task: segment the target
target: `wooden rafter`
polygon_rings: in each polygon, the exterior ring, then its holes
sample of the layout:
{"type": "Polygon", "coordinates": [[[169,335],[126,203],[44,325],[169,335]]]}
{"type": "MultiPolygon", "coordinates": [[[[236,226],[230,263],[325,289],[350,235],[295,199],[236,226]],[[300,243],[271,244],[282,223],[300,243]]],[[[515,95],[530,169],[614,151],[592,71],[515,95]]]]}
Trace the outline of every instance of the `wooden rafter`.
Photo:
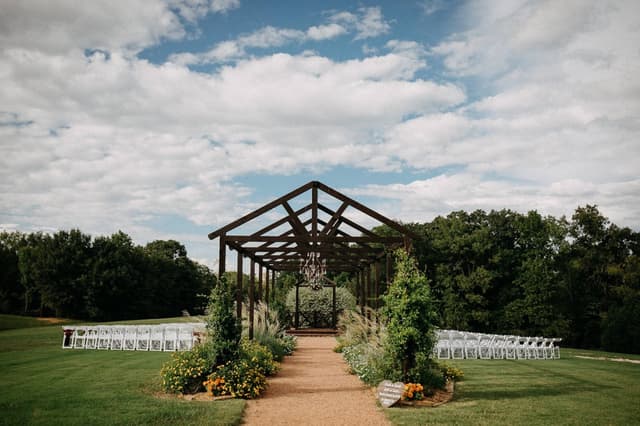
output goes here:
{"type": "Polygon", "coordinates": [[[222,247],[227,247],[237,251],[240,256],[246,256],[257,265],[272,271],[298,270],[302,259],[310,252],[319,252],[329,271],[353,271],[362,270],[377,262],[385,256],[386,250],[406,244],[408,239],[415,239],[416,235],[406,228],[339,192],[319,182],[314,181],[306,184],[209,234],[210,239],[220,238],[222,247]],[[402,236],[381,236],[355,221],[344,216],[345,210],[352,208],[399,232],[402,236]],[[284,211],[285,215],[249,235],[234,233],[235,229],[252,221],[270,211],[281,207],[284,211]],[[341,202],[335,211],[319,202],[319,191],[341,202]],[[296,210],[292,208],[291,201],[309,191],[311,192],[311,202],[296,210]],[[362,235],[351,235],[351,231],[357,231],[362,235]],[[320,212],[327,217],[320,217],[320,212]],[[279,228],[280,232],[273,234],[279,228]]]}

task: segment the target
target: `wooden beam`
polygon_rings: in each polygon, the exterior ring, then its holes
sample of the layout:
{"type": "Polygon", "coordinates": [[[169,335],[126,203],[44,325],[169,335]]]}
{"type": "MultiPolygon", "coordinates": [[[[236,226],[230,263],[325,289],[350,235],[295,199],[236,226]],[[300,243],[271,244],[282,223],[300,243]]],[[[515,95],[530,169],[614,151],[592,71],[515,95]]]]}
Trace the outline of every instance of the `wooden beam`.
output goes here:
{"type": "MultiPolygon", "coordinates": [[[[286,216],[252,234],[255,236],[262,235],[275,229],[280,226],[284,224],[289,221],[289,216],[286,216]]],[[[296,216],[299,216],[312,208],[310,204],[294,212],[296,216]]]]}
{"type": "Polygon", "coordinates": [[[209,239],[213,240],[224,233],[236,228],[269,211],[281,204],[309,190],[313,185],[313,181],[306,184],[283,196],[236,220],[208,234],[209,239]]]}
{"type": "MultiPolygon", "coordinates": [[[[323,206],[318,205],[318,209],[323,207],[325,212],[332,215],[328,222],[327,222],[325,226],[320,233],[322,235],[332,235],[331,231],[333,226],[338,223],[339,219],[342,215],[348,206],[348,203],[343,202],[339,208],[335,212],[331,212],[331,210],[323,206]]],[[[337,230],[337,225],[336,228],[337,230]]]]}
{"type": "Polygon", "coordinates": [[[413,239],[420,239],[420,237],[405,227],[379,213],[346,196],[343,194],[317,181],[318,188],[330,195],[344,202],[346,202],[351,206],[357,209],[371,217],[399,232],[404,235],[411,237],[413,239]]]}
{"type": "Polygon", "coordinates": [[[321,236],[313,237],[309,235],[299,236],[257,236],[235,235],[227,235],[226,240],[234,242],[261,242],[306,243],[313,242],[336,243],[356,243],[360,242],[365,243],[378,243],[382,244],[391,243],[404,243],[403,237],[384,236],[345,236],[337,237],[321,236]]]}
{"type": "Polygon", "coordinates": [[[299,218],[295,213],[291,206],[285,201],[281,204],[283,205],[288,214],[289,222],[297,235],[308,235],[308,231],[301,222],[299,218]]]}

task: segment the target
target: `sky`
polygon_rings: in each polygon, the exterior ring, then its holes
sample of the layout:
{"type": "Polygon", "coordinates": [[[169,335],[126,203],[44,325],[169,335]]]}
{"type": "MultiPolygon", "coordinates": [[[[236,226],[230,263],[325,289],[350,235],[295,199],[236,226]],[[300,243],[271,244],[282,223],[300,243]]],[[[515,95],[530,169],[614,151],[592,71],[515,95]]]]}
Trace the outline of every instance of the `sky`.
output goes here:
{"type": "Polygon", "coordinates": [[[570,217],[576,207],[594,203],[614,223],[640,230],[640,3],[636,1],[418,0],[388,1],[132,0],[2,0],[0,15],[0,229],[51,232],[75,227],[94,236],[124,231],[140,245],[158,239],[176,239],[186,246],[190,257],[215,267],[218,249],[206,234],[311,180],[319,180],[391,218],[405,222],[425,222],[457,210],[502,209],[570,217]]]}

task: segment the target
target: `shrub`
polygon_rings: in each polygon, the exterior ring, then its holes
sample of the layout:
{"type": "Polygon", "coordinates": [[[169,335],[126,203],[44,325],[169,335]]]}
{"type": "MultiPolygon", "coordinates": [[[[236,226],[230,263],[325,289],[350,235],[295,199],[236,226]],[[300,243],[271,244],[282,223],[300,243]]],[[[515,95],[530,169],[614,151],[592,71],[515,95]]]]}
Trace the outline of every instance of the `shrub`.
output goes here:
{"type": "Polygon", "coordinates": [[[224,276],[219,279],[210,296],[209,309],[209,315],[207,320],[208,340],[209,349],[213,360],[213,365],[220,365],[237,358],[239,342],[241,334],[241,329],[240,322],[234,317],[234,302],[226,279],[224,276]]]}
{"type": "Polygon", "coordinates": [[[464,376],[464,372],[460,369],[443,363],[439,363],[440,370],[444,378],[448,381],[452,380],[455,381],[460,381],[464,376]]]}
{"type": "Polygon", "coordinates": [[[278,371],[279,367],[278,363],[274,361],[274,357],[268,348],[255,341],[246,340],[244,338],[241,340],[240,351],[241,358],[248,362],[250,366],[257,369],[266,376],[270,376],[274,374],[278,371]]]}
{"type": "MultiPolygon", "coordinates": [[[[370,385],[376,385],[380,381],[385,379],[384,374],[385,369],[384,364],[385,360],[382,342],[385,335],[385,327],[353,310],[349,310],[342,313],[339,318],[339,328],[342,334],[338,338],[338,344],[334,350],[342,353],[345,360],[349,365],[352,373],[357,375],[364,382],[370,385]]],[[[372,318],[376,316],[374,311],[370,310],[367,314],[372,318]]]]}
{"type": "Polygon", "coordinates": [[[373,345],[369,343],[361,343],[356,345],[343,347],[342,352],[344,359],[348,364],[352,373],[356,375],[365,383],[372,386],[377,384],[381,381],[385,379],[383,372],[382,364],[384,361],[384,354],[381,347],[373,345]]]}
{"type": "Polygon", "coordinates": [[[210,393],[221,395],[229,395],[240,398],[248,399],[257,398],[266,387],[266,380],[265,375],[255,368],[245,359],[241,359],[234,362],[229,362],[217,368],[209,377],[205,385],[210,393]]]}
{"type": "Polygon", "coordinates": [[[387,378],[409,382],[417,382],[425,384],[422,380],[414,380],[418,377],[428,376],[431,363],[430,356],[436,339],[434,333],[435,313],[432,305],[430,291],[427,279],[419,270],[415,258],[411,257],[403,250],[399,249],[395,251],[396,259],[396,273],[387,293],[383,298],[385,305],[383,309],[383,314],[387,324],[387,336],[384,341],[386,374],[387,378]]]}
{"type": "Polygon", "coordinates": [[[165,391],[171,393],[195,393],[200,389],[203,378],[210,372],[211,365],[207,357],[206,349],[202,346],[197,346],[190,351],[178,352],[173,353],[170,360],[165,363],[161,370],[162,386],[165,391]]]}
{"type": "MultiPolygon", "coordinates": [[[[296,340],[291,336],[285,336],[284,329],[279,320],[279,315],[277,311],[270,310],[264,303],[257,303],[254,309],[254,340],[268,348],[276,361],[282,361],[285,355],[290,355],[295,348],[296,340]]],[[[248,336],[248,317],[243,318],[244,324],[243,335],[248,336]]],[[[248,308],[243,311],[249,312],[248,308]]]]}
{"type": "MultiPolygon", "coordinates": [[[[333,297],[331,288],[324,288],[318,291],[305,287],[299,289],[299,294],[300,326],[327,327],[332,325],[333,313],[332,304],[333,297]]],[[[351,309],[355,308],[356,302],[354,297],[347,288],[339,287],[336,290],[336,309],[338,314],[347,309],[351,309]]],[[[292,318],[295,317],[295,287],[288,292],[286,299],[286,305],[292,318]]]]}

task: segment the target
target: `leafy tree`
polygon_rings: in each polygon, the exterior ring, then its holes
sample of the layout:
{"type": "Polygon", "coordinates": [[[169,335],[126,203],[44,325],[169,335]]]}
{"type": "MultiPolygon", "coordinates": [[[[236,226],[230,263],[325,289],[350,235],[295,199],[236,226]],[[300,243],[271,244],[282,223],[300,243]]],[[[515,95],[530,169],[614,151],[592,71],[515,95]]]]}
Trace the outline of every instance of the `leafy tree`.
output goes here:
{"type": "Polygon", "coordinates": [[[385,304],[382,311],[387,327],[387,337],[383,345],[389,368],[387,376],[393,379],[401,378],[404,382],[415,381],[425,383],[423,372],[430,357],[435,343],[435,315],[431,301],[430,289],[427,279],[424,274],[419,271],[415,258],[411,257],[403,250],[396,250],[395,276],[387,293],[383,298],[385,304]]]}
{"type": "Polygon", "coordinates": [[[222,276],[215,285],[211,293],[209,307],[209,315],[207,321],[207,327],[209,334],[209,341],[208,346],[211,351],[209,359],[213,360],[216,366],[237,358],[241,333],[241,319],[236,318],[234,314],[234,298],[229,288],[226,278],[222,276]]]}

